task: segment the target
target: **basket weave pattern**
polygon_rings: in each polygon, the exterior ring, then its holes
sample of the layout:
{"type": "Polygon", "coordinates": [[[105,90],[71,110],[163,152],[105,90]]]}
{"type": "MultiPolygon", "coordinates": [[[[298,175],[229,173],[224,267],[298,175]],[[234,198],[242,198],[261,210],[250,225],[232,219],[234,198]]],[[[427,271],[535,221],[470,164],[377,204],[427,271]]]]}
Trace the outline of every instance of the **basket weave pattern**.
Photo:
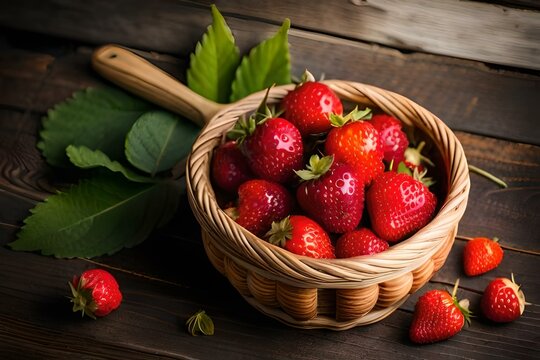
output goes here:
{"type": "MultiPolygon", "coordinates": [[[[289,325],[304,328],[325,328],[341,330],[378,321],[387,316],[402,304],[410,294],[422,287],[443,265],[452,246],[459,222],[466,208],[470,184],[467,162],[459,141],[443,122],[425,109],[400,95],[371,86],[353,82],[334,80],[325,82],[344,100],[379,109],[398,118],[406,124],[417,128],[431,139],[442,160],[436,165],[444,170],[445,197],[439,200],[439,209],[432,221],[408,239],[379,254],[348,259],[315,259],[296,255],[260,239],[238,225],[219,208],[210,180],[210,163],[213,150],[223,139],[224,134],[232,127],[239,116],[254,111],[265,94],[254,94],[223,110],[204,128],[194,144],[187,166],[187,185],[189,202],[202,229],[202,238],[207,256],[215,268],[222,273],[247,301],[262,312],[289,325]]],[[[293,86],[287,85],[272,88],[268,100],[271,104],[278,102],[293,86]]]]}

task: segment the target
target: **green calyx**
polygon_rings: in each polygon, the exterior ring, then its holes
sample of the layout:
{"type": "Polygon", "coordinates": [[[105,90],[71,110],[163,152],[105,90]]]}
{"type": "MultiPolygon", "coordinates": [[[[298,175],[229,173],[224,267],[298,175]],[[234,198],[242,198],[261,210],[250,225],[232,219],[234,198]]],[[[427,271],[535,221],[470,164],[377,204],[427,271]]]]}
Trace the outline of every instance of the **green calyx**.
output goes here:
{"type": "Polygon", "coordinates": [[[333,155],[325,156],[321,158],[317,155],[312,155],[309,160],[309,163],[306,167],[306,169],[294,171],[303,181],[317,179],[326,173],[327,173],[333,163],[334,158],[333,155]]]}
{"type": "Polygon", "coordinates": [[[409,147],[405,150],[404,154],[405,160],[415,165],[419,165],[423,163],[425,163],[433,167],[436,165],[428,158],[421,153],[426,144],[425,141],[421,141],[417,147],[415,148],[409,147]]]}
{"type": "Polygon", "coordinates": [[[233,128],[227,133],[227,137],[232,140],[236,140],[238,144],[242,143],[246,137],[250,136],[255,130],[257,126],[272,118],[278,117],[281,113],[276,111],[274,107],[270,107],[267,105],[267,101],[270,90],[273,86],[273,85],[267,89],[264,97],[256,111],[248,117],[243,116],[238,119],[233,128]]]}
{"type": "Polygon", "coordinates": [[[214,324],[211,318],[206,314],[204,310],[200,310],[190,317],[186,322],[187,329],[189,333],[193,336],[202,335],[214,335],[214,324]]]}
{"type": "Polygon", "coordinates": [[[97,305],[94,300],[92,296],[91,290],[83,288],[84,284],[83,285],[84,280],[80,279],[76,289],[72,282],[68,282],[71,292],[70,300],[73,304],[73,312],[82,311],[82,317],[86,315],[96,320],[94,313],[97,309],[97,305]]]}
{"type": "Polygon", "coordinates": [[[292,225],[290,221],[290,217],[288,216],[278,222],[274,221],[272,224],[271,228],[266,234],[266,238],[267,236],[269,242],[280,247],[284,247],[286,242],[292,238],[292,229],[293,231],[292,225]]]}
{"type": "Polygon", "coordinates": [[[332,126],[337,127],[341,127],[350,122],[365,120],[371,119],[372,115],[372,110],[367,107],[363,110],[359,110],[357,105],[352,111],[345,115],[339,115],[333,113],[329,114],[329,119],[332,126]]]}
{"type": "MultiPolygon", "coordinates": [[[[416,180],[419,181],[429,188],[431,186],[437,182],[431,177],[426,177],[427,172],[427,168],[421,172],[419,172],[418,167],[415,167],[413,172],[404,162],[400,162],[398,165],[397,172],[398,173],[406,174],[412,177],[416,180]]],[[[392,161],[389,167],[391,171],[393,167],[393,161],[392,161]]]]}
{"type": "Polygon", "coordinates": [[[471,321],[471,317],[473,317],[473,313],[469,309],[469,307],[470,303],[468,299],[463,299],[459,301],[457,299],[457,291],[459,284],[459,278],[458,278],[455,283],[452,292],[451,296],[454,304],[459,310],[463,315],[466,323],[470,326],[471,321]]]}

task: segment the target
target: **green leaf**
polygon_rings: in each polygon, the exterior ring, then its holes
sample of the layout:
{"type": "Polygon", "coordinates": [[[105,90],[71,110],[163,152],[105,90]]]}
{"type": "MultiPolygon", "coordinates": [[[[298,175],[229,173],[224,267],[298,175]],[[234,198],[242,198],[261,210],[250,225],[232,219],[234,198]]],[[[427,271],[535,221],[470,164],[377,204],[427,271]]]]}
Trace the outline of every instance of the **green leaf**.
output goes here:
{"type": "Polygon", "coordinates": [[[213,22],[208,28],[201,41],[196,45],[195,52],[190,55],[190,67],[187,73],[187,83],[189,88],[202,96],[219,103],[227,103],[229,99],[231,90],[231,84],[240,61],[239,51],[235,44],[234,38],[229,27],[215,5],[212,5],[211,10],[212,10],[213,22]]]}
{"type": "Polygon", "coordinates": [[[133,166],[154,176],[158,172],[172,168],[178,161],[187,156],[196,137],[200,130],[196,125],[169,112],[163,111],[153,111],[144,114],[137,120],[127,135],[125,146],[125,153],[128,160],[133,166]]]}
{"type": "Polygon", "coordinates": [[[288,38],[288,31],[290,27],[290,20],[286,19],[280,29],[273,37],[262,42],[250,51],[249,55],[243,58],[241,63],[236,72],[232,87],[231,101],[235,101],[245,97],[250,94],[267,88],[273,85],[291,84],[291,69],[288,38]]]}
{"type": "Polygon", "coordinates": [[[45,255],[53,255],[60,258],[87,257],[88,258],[113,253],[125,247],[132,247],[145,239],[157,225],[161,225],[170,219],[176,210],[179,198],[179,183],[163,182],[148,184],[130,182],[119,176],[112,175],[83,180],[66,191],[51,196],[31,210],[32,215],[25,219],[25,224],[18,234],[18,239],[9,244],[13,250],[28,251],[39,251],[45,255]]]}
{"type": "Polygon", "coordinates": [[[187,329],[189,333],[193,336],[202,335],[214,335],[214,324],[211,318],[206,314],[204,310],[200,310],[190,317],[186,322],[187,329]]]}
{"type": "Polygon", "coordinates": [[[115,88],[89,88],[75,93],[73,97],[55,106],[43,120],[43,129],[40,134],[41,140],[37,146],[43,153],[48,163],[55,166],[68,166],[70,163],[65,151],[68,145],[85,146],[92,149],[99,149],[115,160],[123,158],[125,135],[139,116],[155,107],[144,101],[115,88]]]}
{"type": "Polygon", "coordinates": [[[112,161],[106,154],[99,150],[92,150],[85,146],[76,147],[76,146],[71,145],[67,147],[66,152],[71,162],[79,168],[88,169],[103,167],[108,169],[114,172],[118,172],[124,175],[129,180],[136,182],[154,182],[155,180],[149,177],[142,176],[125,167],[120,163],[116,161],[112,161]]]}

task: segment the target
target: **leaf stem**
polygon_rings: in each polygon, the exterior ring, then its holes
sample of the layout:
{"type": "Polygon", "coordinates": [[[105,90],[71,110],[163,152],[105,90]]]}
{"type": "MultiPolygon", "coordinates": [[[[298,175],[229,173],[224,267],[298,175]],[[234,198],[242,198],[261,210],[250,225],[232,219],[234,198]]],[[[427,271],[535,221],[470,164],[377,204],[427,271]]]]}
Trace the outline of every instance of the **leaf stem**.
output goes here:
{"type": "Polygon", "coordinates": [[[469,164],[468,166],[470,171],[478,174],[487,178],[492,181],[496,183],[503,188],[507,188],[508,186],[504,181],[490,173],[473,165],[469,164]]]}

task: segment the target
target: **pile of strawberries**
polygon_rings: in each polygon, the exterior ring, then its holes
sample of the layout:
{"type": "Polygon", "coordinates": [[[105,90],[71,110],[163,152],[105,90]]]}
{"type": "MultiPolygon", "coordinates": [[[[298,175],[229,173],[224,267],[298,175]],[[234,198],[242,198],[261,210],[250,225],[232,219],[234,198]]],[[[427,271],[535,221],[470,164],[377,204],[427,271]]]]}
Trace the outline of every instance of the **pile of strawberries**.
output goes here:
{"type": "Polygon", "coordinates": [[[436,209],[437,198],[429,189],[432,180],[424,177],[427,168],[418,150],[409,146],[409,140],[400,120],[383,113],[374,113],[368,108],[343,114],[343,104],[330,87],[313,79],[306,78],[284,97],[278,107],[281,113],[277,114],[269,109],[265,99],[257,111],[249,117],[240,118],[228,134],[228,140],[215,149],[211,166],[211,174],[214,185],[229,195],[232,200],[222,207],[237,223],[256,235],[297,254],[317,258],[345,258],[378,253],[413,234],[430,221],[436,209]]]}

